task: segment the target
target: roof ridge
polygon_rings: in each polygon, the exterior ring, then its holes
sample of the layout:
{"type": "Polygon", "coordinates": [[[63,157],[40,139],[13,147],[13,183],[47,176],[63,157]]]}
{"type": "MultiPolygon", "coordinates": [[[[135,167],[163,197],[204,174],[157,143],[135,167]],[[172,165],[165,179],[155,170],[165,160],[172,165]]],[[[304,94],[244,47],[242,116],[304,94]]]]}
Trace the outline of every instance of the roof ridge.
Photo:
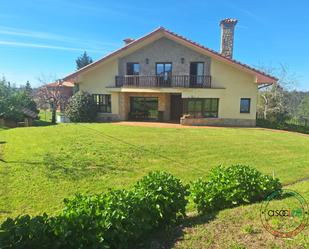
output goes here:
{"type": "Polygon", "coordinates": [[[220,53],[203,45],[196,42],[176,33],[162,26],[159,26],[159,27],[147,34],[118,49],[106,55],[100,59],[82,68],[71,74],[70,74],[62,79],[67,80],[81,72],[82,72],[93,66],[110,57],[132,46],[141,41],[146,39],[150,36],[158,32],[162,31],[172,35],[192,44],[218,56],[225,60],[239,65],[250,70],[263,75],[272,79],[278,82],[278,78],[250,66],[234,59],[231,59],[224,56],[220,53]]]}

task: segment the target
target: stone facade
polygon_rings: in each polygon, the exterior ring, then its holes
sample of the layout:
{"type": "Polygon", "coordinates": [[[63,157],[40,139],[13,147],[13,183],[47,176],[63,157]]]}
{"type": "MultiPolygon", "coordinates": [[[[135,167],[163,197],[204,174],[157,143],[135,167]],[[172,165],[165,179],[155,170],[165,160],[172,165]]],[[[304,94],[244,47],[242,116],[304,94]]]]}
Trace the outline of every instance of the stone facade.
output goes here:
{"type": "Polygon", "coordinates": [[[139,50],[119,59],[118,64],[119,75],[126,75],[126,66],[127,62],[134,62],[140,64],[140,75],[156,75],[156,63],[163,62],[172,63],[172,75],[190,75],[190,62],[204,62],[204,75],[210,75],[210,63],[211,65],[210,57],[208,57],[198,53],[167,38],[162,38],[140,49],[139,50]],[[146,59],[148,59],[148,64],[146,63],[146,59]],[[182,57],[184,59],[182,62],[182,57]]]}
{"type": "Polygon", "coordinates": [[[231,58],[233,57],[233,49],[234,37],[234,33],[235,25],[237,24],[237,20],[235,19],[225,19],[220,22],[221,30],[221,54],[226,57],[231,58]]]}
{"type": "Polygon", "coordinates": [[[241,127],[252,127],[256,126],[256,120],[254,119],[239,119],[219,118],[181,118],[180,123],[183,125],[203,126],[222,126],[241,127]]]}

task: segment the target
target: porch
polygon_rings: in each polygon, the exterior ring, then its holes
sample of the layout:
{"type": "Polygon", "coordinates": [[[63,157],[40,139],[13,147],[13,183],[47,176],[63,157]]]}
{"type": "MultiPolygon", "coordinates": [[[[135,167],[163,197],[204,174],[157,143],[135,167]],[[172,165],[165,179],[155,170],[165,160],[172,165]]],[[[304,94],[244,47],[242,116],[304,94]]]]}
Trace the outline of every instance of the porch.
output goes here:
{"type": "Polygon", "coordinates": [[[183,113],[183,104],[181,94],[173,93],[155,93],[153,92],[149,93],[129,92],[124,93],[119,93],[119,112],[120,120],[143,121],[154,121],[169,122],[171,121],[179,123],[181,117],[183,113]]]}

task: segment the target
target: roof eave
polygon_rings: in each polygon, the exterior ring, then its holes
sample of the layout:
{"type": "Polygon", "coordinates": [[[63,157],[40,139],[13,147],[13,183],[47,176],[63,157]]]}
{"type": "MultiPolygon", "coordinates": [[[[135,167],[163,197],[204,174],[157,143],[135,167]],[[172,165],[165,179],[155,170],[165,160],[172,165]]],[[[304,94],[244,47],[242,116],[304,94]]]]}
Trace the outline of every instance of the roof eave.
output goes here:
{"type": "Polygon", "coordinates": [[[261,71],[251,67],[236,60],[225,57],[219,53],[213,50],[203,46],[197,43],[177,34],[166,29],[162,27],[160,27],[140,38],[135,40],[127,45],[113,52],[94,62],[63,78],[63,80],[71,81],[77,78],[77,76],[91,68],[108,59],[119,54],[124,51],[145,40],[155,34],[161,32],[167,36],[167,37],[171,37],[177,40],[179,40],[189,45],[203,50],[213,57],[221,61],[223,61],[233,65],[238,68],[242,70],[256,75],[256,84],[272,84],[277,83],[278,79],[261,71]]]}

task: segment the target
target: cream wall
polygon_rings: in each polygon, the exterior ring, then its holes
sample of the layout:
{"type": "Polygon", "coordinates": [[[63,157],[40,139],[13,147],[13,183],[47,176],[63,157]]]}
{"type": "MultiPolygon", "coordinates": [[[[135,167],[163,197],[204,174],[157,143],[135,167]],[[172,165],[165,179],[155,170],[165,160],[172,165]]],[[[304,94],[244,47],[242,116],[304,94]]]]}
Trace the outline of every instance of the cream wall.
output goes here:
{"type": "Polygon", "coordinates": [[[86,91],[92,94],[111,94],[111,98],[112,114],[119,115],[119,93],[115,92],[111,92],[109,87],[114,86],[115,84],[115,76],[118,75],[118,60],[114,59],[106,62],[83,74],[78,80],[79,86],[79,90],[86,91]]]}
{"type": "Polygon", "coordinates": [[[110,93],[109,89],[106,87],[110,87],[115,85],[115,76],[118,75],[118,65],[117,58],[113,60],[107,61],[92,69],[82,74],[78,80],[80,90],[82,90],[86,91],[90,93],[102,93],[100,94],[110,93]]]}
{"type": "Polygon", "coordinates": [[[222,110],[220,118],[249,119],[256,119],[256,106],[257,100],[258,86],[255,82],[255,76],[251,74],[246,73],[237,69],[230,65],[216,60],[212,60],[211,67],[212,83],[212,87],[220,87],[225,88],[223,99],[219,103],[221,106],[220,110],[222,110]],[[250,98],[251,102],[250,113],[240,113],[240,98],[250,98]]]}
{"type": "MultiPolygon", "coordinates": [[[[258,90],[254,75],[241,71],[226,63],[211,59],[210,72],[212,79],[212,88],[208,89],[173,88],[151,89],[146,89],[138,88],[135,92],[160,92],[181,93],[183,98],[219,98],[219,118],[234,119],[256,119],[256,110],[257,94],[258,90]],[[240,98],[251,98],[251,106],[249,114],[240,113],[240,98]]],[[[81,75],[76,82],[80,84],[80,89],[90,93],[107,94],[112,94],[112,114],[119,116],[121,107],[120,104],[121,102],[120,93],[128,90],[133,93],[135,89],[125,88],[119,89],[108,88],[115,85],[115,76],[119,74],[118,69],[118,58],[114,58],[106,61],[81,75]]]]}

